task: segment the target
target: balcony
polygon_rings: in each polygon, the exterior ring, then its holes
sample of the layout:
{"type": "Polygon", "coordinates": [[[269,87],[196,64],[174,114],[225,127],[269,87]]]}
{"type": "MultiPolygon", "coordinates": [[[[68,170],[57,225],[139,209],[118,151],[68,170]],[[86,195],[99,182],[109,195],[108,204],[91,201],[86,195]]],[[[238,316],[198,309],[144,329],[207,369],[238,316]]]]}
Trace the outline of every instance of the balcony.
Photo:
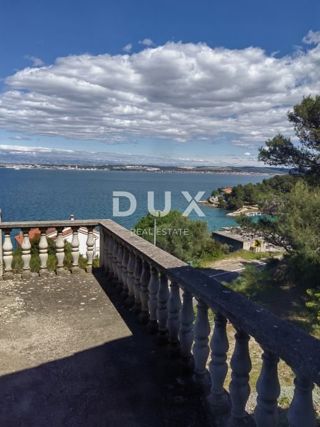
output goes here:
{"type": "Polygon", "coordinates": [[[0,425],[5,426],[198,426],[237,427],[246,426],[269,427],[278,425],[279,414],[286,417],[289,427],[317,427],[313,390],[315,385],[320,385],[320,341],[248,300],[110,220],[87,221],[65,221],[0,223],[3,244],[0,253],[1,332],[0,425]],[[295,375],[293,395],[285,414],[277,408],[281,387],[277,368],[280,360],[285,362],[295,375]],[[258,343],[262,350],[261,367],[256,389],[250,390],[249,379],[251,368],[250,341],[258,343]],[[22,248],[23,272],[15,275],[12,267],[13,255],[12,229],[21,229],[23,233],[22,248]],[[33,273],[30,266],[31,254],[29,230],[36,227],[41,230],[39,249],[40,273],[33,273]],[[48,270],[48,241],[45,230],[56,227],[56,272],[48,270]],[[68,271],[64,265],[64,251],[63,230],[66,226],[72,228],[72,267],[68,271]],[[88,228],[86,272],[79,268],[79,227],[88,228]],[[97,227],[100,231],[100,267],[93,270],[93,231],[97,227]],[[227,331],[234,328],[235,336],[231,348],[227,331]]]}

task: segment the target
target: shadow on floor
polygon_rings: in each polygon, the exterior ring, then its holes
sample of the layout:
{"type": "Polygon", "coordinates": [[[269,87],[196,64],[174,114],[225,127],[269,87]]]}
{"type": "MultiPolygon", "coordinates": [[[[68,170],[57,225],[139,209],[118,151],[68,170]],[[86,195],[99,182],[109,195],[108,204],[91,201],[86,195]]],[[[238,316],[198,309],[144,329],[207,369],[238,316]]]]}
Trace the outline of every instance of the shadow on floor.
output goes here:
{"type": "Polygon", "coordinates": [[[96,272],[97,279],[133,333],[132,336],[112,341],[102,345],[79,352],[71,356],[43,364],[37,367],[2,376],[0,380],[0,427],[58,427],[62,426],[73,427],[98,427],[102,426],[115,427],[167,427],[208,426],[208,421],[206,417],[202,398],[188,382],[179,377],[176,360],[170,358],[166,348],[157,345],[155,341],[137,321],[135,315],[122,307],[121,302],[111,285],[108,290],[104,278],[96,272]]]}

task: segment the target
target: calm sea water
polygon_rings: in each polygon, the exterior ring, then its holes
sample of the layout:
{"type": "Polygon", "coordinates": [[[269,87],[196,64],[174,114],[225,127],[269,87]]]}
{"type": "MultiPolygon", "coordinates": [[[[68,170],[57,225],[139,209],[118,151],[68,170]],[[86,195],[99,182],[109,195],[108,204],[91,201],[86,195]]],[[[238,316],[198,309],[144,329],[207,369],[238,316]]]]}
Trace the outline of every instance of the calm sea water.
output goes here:
{"type": "MultiPolygon", "coordinates": [[[[162,173],[109,171],[86,171],[24,170],[0,169],[0,208],[2,209],[4,221],[69,219],[70,214],[74,214],[77,219],[112,218],[126,227],[133,227],[139,218],[147,213],[147,191],[155,191],[156,209],[164,209],[164,191],[172,191],[172,208],[184,211],[188,204],[180,191],[189,191],[194,197],[198,191],[205,191],[207,198],[213,189],[240,184],[261,182],[266,176],[253,176],[218,174],[172,173],[162,173]],[[135,213],[129,217],[113,218],[112,213],[112,191],[129,191],[137,198],[137,208],[135,213]]],[[[206,216],[201,219],[208,221],[208,225],[211,230],[234,224],[234,220],[226,215],[224,210],[201,206],[206,216]]],[[[128,202],[123,201],[120,206],[123,210],[128,208],[128,202]]],[[[198,218],[192,214],[192,218],[198,218]]]]}

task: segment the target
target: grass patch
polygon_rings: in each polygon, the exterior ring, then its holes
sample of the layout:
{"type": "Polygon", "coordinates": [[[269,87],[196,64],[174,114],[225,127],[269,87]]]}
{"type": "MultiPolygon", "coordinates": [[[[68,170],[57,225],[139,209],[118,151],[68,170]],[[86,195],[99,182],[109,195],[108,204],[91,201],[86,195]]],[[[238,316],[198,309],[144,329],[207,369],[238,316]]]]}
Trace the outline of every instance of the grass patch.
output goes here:
{"type": "Polygon", "coordinates": [[[254,252],[241,249],[241,250],[236,251],[228,253],[219,253],[214,256],[207,256],[201,260],[200,267],[203,268],[211,267],[213,262],[224,260],[233,259],[241,259],[249,261],[260,260],[266,260],[275,258],[281,256],[281,253],[275,252],[254,252]]]}

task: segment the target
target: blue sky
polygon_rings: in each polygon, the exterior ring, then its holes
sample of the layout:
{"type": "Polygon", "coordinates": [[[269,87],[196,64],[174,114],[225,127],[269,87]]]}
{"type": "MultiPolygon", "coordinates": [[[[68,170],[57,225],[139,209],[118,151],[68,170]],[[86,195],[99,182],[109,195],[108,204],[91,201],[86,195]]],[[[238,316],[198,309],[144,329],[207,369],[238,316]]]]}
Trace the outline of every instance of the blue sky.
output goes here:
{"type": "Polygon", "coordinates": [[[286,112],[305,95],[319,93],[320,27],[320,2],[315,0],[302,1],[290,0],[259,2],[251,0],[239,1],[153,1],[125,0],[109,1],[57,0],[53,2],[41,2],[34,0],[0,0],[0,149],[26,147],[50,147],[58,150],[62,149],[118,153],[175,159],[179,161],[222,164],[255,164],[258,147],[276,132],[291,134],[286,121],[286,112]]]}

